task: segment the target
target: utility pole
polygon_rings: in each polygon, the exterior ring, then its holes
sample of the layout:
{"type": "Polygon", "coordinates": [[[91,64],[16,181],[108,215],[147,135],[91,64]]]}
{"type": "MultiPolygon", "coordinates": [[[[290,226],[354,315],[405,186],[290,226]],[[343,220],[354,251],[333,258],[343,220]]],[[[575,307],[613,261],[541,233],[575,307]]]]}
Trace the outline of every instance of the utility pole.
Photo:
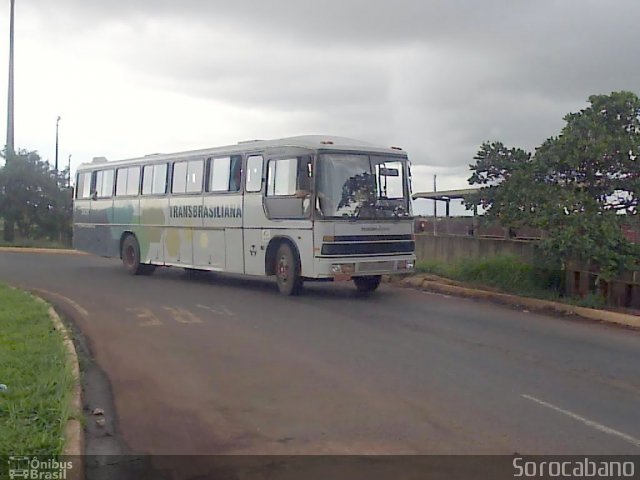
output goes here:
{"type": "MultiPolygon", "coordinates": [[[[10,16],[9,61],[7,107],[7,126],[6,135],[5,154],[7,163],[13,160],[15,152],[14,137],[14,18],[15,0],[10,0],[10,16]]],[[[15,238],[15,220],[12,214],[6,213],[3,219],[3,239],[8,242],[13,242],[15,238]]]]}
{"type": "Polygon", "coordinates": [[[10,16],[9,61],[8,88],[7,117],[6,153],[8,161],[12,157],[15,151],[14,148],[14,18],[15,0],[10,0],[10,16]]]}
{"type": "Polygon", "coordinates": [[[71,156],[73,155],[69,154],[68,159],[68,178],[67,187],[70,188],[71,184],[71,156]]]}
{"type": "MultiPolygon", "coordinates": [[[[436,222],[437,212],[437,199],[434,198],[434,208],[433,213],[434,221],[433,219],[434,236],[437,235],[437,226],[436,222]]],[[[437,192],[437,187],[436,180],[437,176],[438,175],[434,174],[433,179],[433,189],[434,193],[437,192]]]]}
{"type": "Polygon", "coordinates": [[[57,117],[56,126],[56,133],[55,154],[55,171],[57,174],[58,170],[58,137],[59,123],[61,119],[60,115],[57,117]]]}

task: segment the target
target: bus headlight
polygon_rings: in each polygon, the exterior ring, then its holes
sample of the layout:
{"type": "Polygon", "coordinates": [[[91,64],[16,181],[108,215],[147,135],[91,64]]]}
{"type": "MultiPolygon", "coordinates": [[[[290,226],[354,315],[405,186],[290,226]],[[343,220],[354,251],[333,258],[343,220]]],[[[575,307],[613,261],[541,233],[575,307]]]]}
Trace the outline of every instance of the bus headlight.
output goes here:
{"type": "Polygon", "coordinates": [[[350,274],[354,273],[355,269],[355,264],[351,263],[346,263],[348,264],[332,264],[331,267],[331,273],[334,274],[350,274]]]}
{"type": "Polygon", "coordinates": [[[414,268],[414,261],[410,260],[403,260],[398,262],[397,267],[400,270],[405,269],[409,270],[414,268]]]}

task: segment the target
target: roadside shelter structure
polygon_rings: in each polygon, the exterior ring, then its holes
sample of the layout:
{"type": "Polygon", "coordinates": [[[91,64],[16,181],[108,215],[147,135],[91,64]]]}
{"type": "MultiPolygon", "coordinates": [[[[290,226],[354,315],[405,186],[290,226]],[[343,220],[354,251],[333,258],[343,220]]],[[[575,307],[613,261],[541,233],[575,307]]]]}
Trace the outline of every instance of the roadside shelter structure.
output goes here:
{"type": "MultiPolygon", "coordinates": [[[[438,235],[437,202],[444,202],[445,206],[445,210],[444,225],[446,230],[445,234],[449,234],[450,222],[449,223],[450,213],[450,204],[452,200],[456,200],[463,199],[467,196],[478,192],[480,188],[471,188],[467,189],[462,189],[431,192],[417,192],[412,195],[413,200],[421,199],[432,200],[434,204],[433,207],[433,234],[438,235]]],[[[470,228],[471,233],[475,231],[477,208],[475,205],[473,211],[473,216],[470,228]]]]}
{"type": "MultiPolygon", "coordinates": [[[[477,193],[481,190],[478,188],[469,188],[467,189],[462,189],[432,192],[417,192],[412,195],[412,199],[426,199],[434,201],[434,219],[437,215],[436,202],[441,201],[445,202],[445,216],[450,218],[450,204],[451,200],[460,199],[464,199],[466,196],[477,193]]],[[[477,216],[477,207],[474,205],[473,215],[477,216]]]]}

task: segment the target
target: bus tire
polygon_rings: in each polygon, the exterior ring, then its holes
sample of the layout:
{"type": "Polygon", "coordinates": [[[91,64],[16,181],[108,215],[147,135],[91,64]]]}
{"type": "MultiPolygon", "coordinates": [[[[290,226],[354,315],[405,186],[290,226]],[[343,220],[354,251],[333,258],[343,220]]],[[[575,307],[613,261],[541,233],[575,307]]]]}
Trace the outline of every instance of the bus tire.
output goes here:
{"type": "Polygon", "coordinates": [[[364,293],[372,292],[376,290],[379,286],[381,282],[381,278],[380,274],[375,276],[370,276],[354,277],[353,281],[358,291],[364,293]]]}
{"type": "Polygon", "coordinates": [[[300,267],[298,259],[291,246],[285,242],[278,247],[275,260],[275,271],[278,289],[280,293],[288,296],[293,295],[298,295],[302,288],[302,279],[300,273],[300,267]]]}
{"type": "Polygon", "coordinates": [[[155,269],[155,265],[144,264],[140,263],[140,250],[138,242],[135,236],[130,234],[125,237],[122,246],[122,250],[121,254],[123,265],[128,272],[133,275],[147,275],[152,274],[155,269]]]}

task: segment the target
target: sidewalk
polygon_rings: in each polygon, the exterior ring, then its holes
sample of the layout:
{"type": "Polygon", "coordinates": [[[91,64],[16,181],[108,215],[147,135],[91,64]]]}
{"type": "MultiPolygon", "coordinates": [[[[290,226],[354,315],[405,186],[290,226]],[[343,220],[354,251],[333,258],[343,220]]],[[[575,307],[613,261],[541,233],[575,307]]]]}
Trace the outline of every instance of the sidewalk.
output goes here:
{"type": "Polygon", "coordinates": [[[640,315],[636,315],[605,310],[595,309],[577,306],[564,303],[508,294],[489,287],[484,288],[472,287],[456,281],[430,274],[417,274],[404,278],[399,282],[400,286],[449,295],[492,301],[499,303],[532,310],[550,312],[566,315],[576,315],[587,319],[621,325],[634,328],[640,328],[640,315]]]}

